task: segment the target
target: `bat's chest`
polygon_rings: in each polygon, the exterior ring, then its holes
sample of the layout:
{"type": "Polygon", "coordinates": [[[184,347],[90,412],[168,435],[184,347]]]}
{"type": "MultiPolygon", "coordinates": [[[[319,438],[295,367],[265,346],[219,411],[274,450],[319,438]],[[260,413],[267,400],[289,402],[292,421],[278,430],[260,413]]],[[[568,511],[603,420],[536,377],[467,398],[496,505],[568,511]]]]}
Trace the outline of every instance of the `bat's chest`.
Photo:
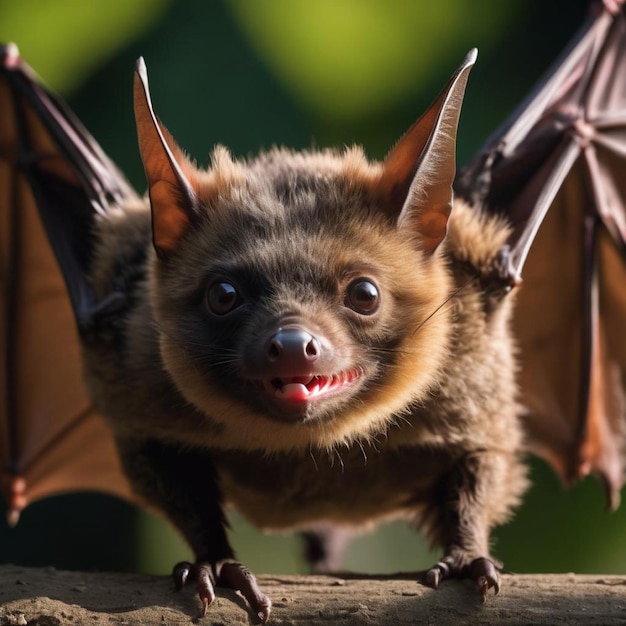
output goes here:
{"type": "Polygon", "coordinates": [[[358,446],[332,454],[318,453],[314,455],[280,455],[268,459],[257,455],[241,453],[219,455],[218,468],[222,487],[227,501],[258,526],[268,528],[306,527],[312,522],[326,520],[338,523],[359,525],[380,518],[397,516],[416,511],[420,503],[432,501],[436,495],[439,482],[451,460],[442,454],[418,448],[407,448],[400,450],[381,451],[358,446]]]}

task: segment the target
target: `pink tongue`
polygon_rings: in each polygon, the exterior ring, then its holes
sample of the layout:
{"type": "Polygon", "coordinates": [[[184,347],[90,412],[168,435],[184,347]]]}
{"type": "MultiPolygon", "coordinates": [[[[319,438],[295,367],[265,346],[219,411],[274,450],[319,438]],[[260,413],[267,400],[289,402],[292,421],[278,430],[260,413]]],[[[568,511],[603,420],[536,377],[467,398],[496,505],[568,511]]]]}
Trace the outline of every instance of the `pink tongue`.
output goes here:
{"type": "Polygon", "coordinates": [[[308,390],[304,384],[298,383],[289,383],[284,385],[277,393],[283,398],[293,401],[305,401],[310,395],[308,390]]]}

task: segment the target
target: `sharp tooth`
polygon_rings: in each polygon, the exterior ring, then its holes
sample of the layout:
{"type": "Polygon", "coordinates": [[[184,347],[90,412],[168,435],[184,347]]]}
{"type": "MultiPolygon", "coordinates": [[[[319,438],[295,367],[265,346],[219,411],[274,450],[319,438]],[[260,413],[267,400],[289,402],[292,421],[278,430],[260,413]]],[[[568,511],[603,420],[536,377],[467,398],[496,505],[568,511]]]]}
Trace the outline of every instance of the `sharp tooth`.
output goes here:
{"type": "Polygon", "coordinates": [[[301,402],[305,402],[309,399],[331,391],[338,390],[345,386],[350,384],[360,377],[357,369],[350,369],[339,373],[328,375],[302,375],[282,378],[276,377],[270,379],[266,379],[263,384],[268,392],[273,394],[277,397],[288,401],[301,402]]]}
{"type": "Polygon", "coordinates": [[[314,376],[309,375],[307,376],[295,376],[289,379],[289,382],[294,383],[296,383],[306,385],[310,384],[316,377],[314,376]]]}

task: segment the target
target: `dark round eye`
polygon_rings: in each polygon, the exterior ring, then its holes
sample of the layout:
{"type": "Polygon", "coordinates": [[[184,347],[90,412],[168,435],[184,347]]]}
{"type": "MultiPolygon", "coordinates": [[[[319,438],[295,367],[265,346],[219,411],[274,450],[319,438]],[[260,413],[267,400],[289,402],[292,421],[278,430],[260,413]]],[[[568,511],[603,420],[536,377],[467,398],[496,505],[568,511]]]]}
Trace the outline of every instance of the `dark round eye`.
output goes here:
{"type": "Polygon", "coordinates": [[[375,284],[369,280],[361,278],[351,283],[347,291],[347,298],[346,302],[348,306],[361,315],[370,315],[375,313],[378,308],[380,299],[378,290],[375,284]]]}
{"type": "Polygon", "coordinates": [[[206,298],[206,303],[210,311],[217,315],[224,315],[228,313],[238,306],[239,302],[239,296],[236,287],[229,282],[219,281],[210,285],[207,291],[206,298]]]}

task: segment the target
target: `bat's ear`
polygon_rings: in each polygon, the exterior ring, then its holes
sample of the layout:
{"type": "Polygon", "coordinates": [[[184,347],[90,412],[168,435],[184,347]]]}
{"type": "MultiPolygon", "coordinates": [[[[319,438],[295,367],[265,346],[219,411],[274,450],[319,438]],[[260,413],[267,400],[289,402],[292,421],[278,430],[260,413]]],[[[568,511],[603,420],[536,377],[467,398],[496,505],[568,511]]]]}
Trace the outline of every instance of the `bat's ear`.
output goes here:
{"type": "Polygon", "coordinates": [[[473,49],[468,54],[459,68],[436,100],[424,114],[409,130],[389,153],[383,164],[383,171],[379,189],[385,201],[397,217],[399,227],[408,228],[419,235],[423,250],[429,255],[433,253],[445,237],[453,200],[452,185],[455,175],[455,158],[456,134],[462,101],[469,73],[477,58],[477,50],[473,49]]]}
{"type": "Polygon", "coordinates": [[[155,249],[161,258],[165,258],[175,251],[182,237],[194,216],[197,203],[196,193],[190,181],[194,178],[195,168],[188,160],[165,127],[159,122],[153,110],[149,91],[146,67],[142,57],[136,63],[134,86],[134,107],[139,147],[147,179],[152,213],[153,241],[155,249]]]}

